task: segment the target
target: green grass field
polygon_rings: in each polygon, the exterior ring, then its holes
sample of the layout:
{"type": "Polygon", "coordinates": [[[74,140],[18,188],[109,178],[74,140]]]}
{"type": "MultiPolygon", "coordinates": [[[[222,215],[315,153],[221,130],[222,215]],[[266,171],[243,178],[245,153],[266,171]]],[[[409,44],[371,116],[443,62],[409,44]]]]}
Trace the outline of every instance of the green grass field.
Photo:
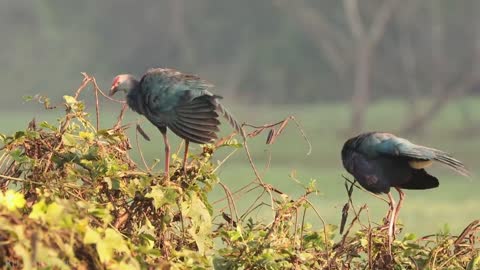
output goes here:
{"type": "MultiPolygon", "coordinates": [[[[303,191],[302,184],[307,184],[312,179],[316,179],[320,194],[310,197],[317,209],[327,223],[338,225],[343,205],[347,200],[342,175],[348,176],[341,165],[340,153],[344,140],[354,134],[346,134],[349,117],[349,107],[344,104],[320,104],[314,105],[250,107],[231,106],[231,110],[239,120],[258,125],[275,122],[293,114],[301,123],[313,147],[311,155],[306,155],[308,147],[292,121],[274,145],[265,145],[266,133],[254,138],[249,144],[256,163],[262,172],[270,157],[270,167],[264,173],[264,180],[292,196],[300,196],[303,191]],[[291,175],[294,171],[299,183],[293,180],[291,175]]],[[[478,194],[480,182],[476,156],[480,147],[480,140],[477,136],[463,137],[457,136],[463,127],[461,111],[465,109],[471,110],[472,116],[480,122],[480,99],[469,99],[451,104],[438,116],[429,128],[421,137],[409,138],[415,142],[442,149],[463,160],[472,171],[474,176],[470,179],[461,177],[438,165],[429,170],[440,179],[440,188],[424,191],[406,191],[407,197],[399,219],[405,224],[405,231],[423,234],[438,232],[447,223],[453,233],[459,233],[471,220],[480,218],[480,198],[478,194]]],[[[404,124],[409,113],[402,102],[384,101],[373,104],[369,111],[366,130],[396,131],[404,124]]],[[[53,121],[62,115],[61,109],[46,112],[41,110],[32,112],[31,108],[40,105],[26,104],[24,112],[2,112],[0,119],[0,133],[7,134],[19,129],[23,129],[34,116],[39,121],[53,121]]],[[[218,169],[218,173],[222,182],[234,190],[251,181],[254,177],[243,150],[239,149],[231,159],[218,169]]],[[[151,142],[140,140],[142,150],[149,163],[159,157],[163,163],[163,143],[160,135],[149,123],[145,122],[142,125],[151,138],[151,142]]],[[[378,221],[386,213],[387,205],[366,193],[355,189],[353,197],[357,205],[368,204],[372,221],[378,221]]],[[[237,199],[237,206],[242,210],[253,201],[258,193],[254,191],[237,199]]],[[[112,127],[117,112],[104,111],[101,118],[101,127],[112,127]]],[[[222,198],[225,194],[218,186],[211,195],[212,201],[222,198]]],[[[254,214],[266,218],[272,218],[267,208],[257,210],[254,214]]],[[[131,154],[138,161],[138,154],[134,136],[132,131],[131,136],[133,148],[131,154]]],[[[129,111],[125,120],[131,122],[142,118],[129,111]]],[[[228,151],[219,151],[214,158],[220,160],[227,155],[228,151]]],[[[170,135],[173,148],[179,146],[179,140],[170,135]]],[[[223,125],[223,131],[226,135],[230,130],[227,125],[223,125]]],[[[309,220],[313,223],[320,222],[312,216],[309,220]]],[[[198,152],[200,147],[194,146],[192,150],[198,152]]],[[[220,208],[225,204],[219,203],[215,207],[220,208]]],[[[155,169],[162,169],[161,165],[155,169]]]]}

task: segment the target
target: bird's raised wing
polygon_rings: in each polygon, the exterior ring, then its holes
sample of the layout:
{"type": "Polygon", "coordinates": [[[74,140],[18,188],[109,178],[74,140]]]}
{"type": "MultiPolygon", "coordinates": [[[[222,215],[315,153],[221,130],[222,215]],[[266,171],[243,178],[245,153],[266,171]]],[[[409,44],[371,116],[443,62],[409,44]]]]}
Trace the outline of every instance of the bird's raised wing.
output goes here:
{"type": "Polygon", "coordinates": [[[194,142],[203,144],[211,142],[217,138],[216,132],[220,131],[219,130],[218,126],[221,122],[217,119],[219,115],[216,111],[216,96],[206,95],[195,98],[191,101],[179,104],[174,110],[174,115],[168,121],[167,125],[174,133],[183,138],[194,142]]]}
{"type": "Polygon", "coordinates": [[[177,71],[169,69],[153,69],[146,73],[140,83],[146,115],[149,120],[158,127],[162,126],[170,128],[174,133],[184,139],[198,143],[208,143],[217,138],[216,132],[219,131],[219,124],[216,99],[221,98],[212,94],[207,90],[211,85],[196,76],[181,73],[177,71]]]}

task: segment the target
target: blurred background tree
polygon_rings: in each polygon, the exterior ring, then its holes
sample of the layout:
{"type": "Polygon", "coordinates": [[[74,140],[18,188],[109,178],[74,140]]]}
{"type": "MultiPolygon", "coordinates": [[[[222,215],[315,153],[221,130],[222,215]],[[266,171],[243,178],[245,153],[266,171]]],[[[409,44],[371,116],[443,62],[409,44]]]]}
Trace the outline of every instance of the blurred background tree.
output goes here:
{"type": "Polygon", "coordinates": [[[369,104],[374,98],[401,97],[411,108],[411,117],[402,129],[409,132],[422,129],[449,100],[468,93],[479,83],[478,70],[480,23],[478,18],[479,4],[474,0],[449,1],[375,0],[314,1],[258,0],[233,1],[201,0],[193,2],[182,0],[157,1],[145,0],[138,2],[119,0],[68,2],[57,0],[34,2],[27,0],[5,0],[0,3],[0,32],[2,39],[0,76],[6,93],[1,102],[2,107],[16,108],[18,92],[50,94],[65,91],[63,87],[77,81],[81,71],[90,71],[106,88],[113,74],[120,72],[143,73],[148,67],[167,66],[200,74],[218,85],[224,95],[237,97],[246,102],[273,104],[287,104],[318,103],[336,101],[352,103],[351,129],[358,131],[364,127],[364,116],[369,104]],[[431,102],[420,106],[417,101],[426,96],[431,102]]]}

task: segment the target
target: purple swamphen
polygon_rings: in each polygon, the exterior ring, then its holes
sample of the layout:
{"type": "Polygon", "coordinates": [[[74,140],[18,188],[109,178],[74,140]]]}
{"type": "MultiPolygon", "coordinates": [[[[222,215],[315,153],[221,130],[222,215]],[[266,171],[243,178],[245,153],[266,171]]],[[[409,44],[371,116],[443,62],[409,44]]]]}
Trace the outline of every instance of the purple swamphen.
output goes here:
{"type": "Polygon", "coordinates": [[[425,169],[433,163],[433,161],[437,161],[452,169],[461,175],[468,176],[469,172],[459,160],[455,159],[445,152],[435,149],[414,144],[407,140],[389,133],[375,132],[368,132],[349,139],[345,143],[341,153],[343,165],[348,172],[353,175],[363,188],[373,193],[387,193],[390,203],[389,226],[389,245],[393,239],[394,226],[405,195],[401,189],[415,189],[420,190],[438,187],[439,183],[437,178],[427,173],[425,169]],[[390,191],[391,186],[399,192],[399,200],[396,207],[390,191]]]}
{"type": "Polygon", "coordinates": [[[220,123],[217,116],[221,115],[227,119],[230,124],[244,139],[245,135],[240,125],[219,101],[223,97],[212,94],[209,90],[214,86],[196,75],[185,74],[173,69],[163,68],[156,68],[148,70],[139,81],[132,74],[122,74],[115,77],[111,85],[110,96],[121,90],[127,93],[126,100],[129,107],[134,111],[145,116],[149,121],[159,129],[163,136],[165,147],[165,176],[169,178],[169,168],[170,148],[166,133],[168,128],[178,136],[185,140],[185,149],[183,163],[185,171],[189,142],[204,144],[214,141],[217,137],[218,127],[220,123]]]}

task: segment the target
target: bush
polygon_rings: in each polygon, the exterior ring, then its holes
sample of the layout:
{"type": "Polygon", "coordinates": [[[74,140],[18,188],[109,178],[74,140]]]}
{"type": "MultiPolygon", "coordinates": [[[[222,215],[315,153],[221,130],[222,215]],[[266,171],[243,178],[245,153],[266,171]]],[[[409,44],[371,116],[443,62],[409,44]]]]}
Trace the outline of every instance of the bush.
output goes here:
{"type": "MultiPolygon", "coordinates": [[[[75,96],[64,96],[66,112],[56,124],[32,121],[25,130],[9,135],[0,135],[4,147],[0,156],[0,242],[0,265],[5,269],[211,269],[327,269],[475,269],[480,259],[476,243],[480,222],[476,221],[469,225],[461,235],[456,237],[445,232],[422,238],[407,233],[403,239],[396,240],[392,248],[393,258],[389,255],[384,227],[358,223],[359,217],[367,206],[356,210],[350,199],[344,210],[352,209],[355,214],[344,235],[338,235],[337,227],[326,223],[318,216],[323,228],[316,228],[305,222],[306,212],[319,213],[307,198],[317,193],[314,180],[305,188],[305,194],[296,199],[258,179],[249,185],[261,186],[271,201],[274,219],[268,223],[253,219],[249,212],[261,205],[256,200],[246,213],[236,214],[235,196],[249,191],[244,189],[232,193],[215,175],[212,154],[220,147],[237,148],[241,146],[234,140],[227,138],[214,145],[205,145],[202,152],[192,157],[185,176],[183,172],[181,161],[173,156],[171,179],[165,181],[162,174],[154,174],[140,169],[128,155],[131,145],[123,127],[118,123],[112,128],[99,128],[90,122],[85,106],[79,99],[80,94],[90,82],[96,94],[101,93],[92,77],[86,76],[75,96]],[[230,213],[216,212],[206,197],[217,183],[224,188],[230,213]],[[221,215],[223,219],[212,221],[216,215],[221,215]]],[[[279,130],[270,125],[269,142],[273,142],[272,135],[278,135],[287,122],[283,121],[279,130]]],[[[262,132],[264,128],[251,132],[251,137],[262,132]]]]}

